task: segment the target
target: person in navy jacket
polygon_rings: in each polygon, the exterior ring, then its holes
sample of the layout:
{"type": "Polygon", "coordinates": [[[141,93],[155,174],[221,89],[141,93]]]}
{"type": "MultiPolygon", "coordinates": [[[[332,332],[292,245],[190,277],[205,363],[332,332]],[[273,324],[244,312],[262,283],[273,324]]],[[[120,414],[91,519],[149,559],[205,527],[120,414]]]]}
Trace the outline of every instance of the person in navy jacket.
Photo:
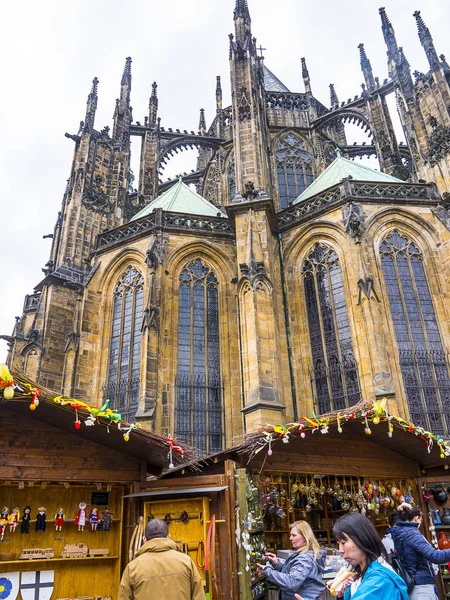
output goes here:
{"type": "Polygon", "coordinates": [[[405,568],[415,581],[415,586],[410,595],[410,600],[433,600],[437,598],[435,590],[436,572],[432,566],[450,561],[450,550],[436,550],[423,536],[419,529],[423,516],[419,506],[402,505],[399,509],[397,525],[391,529],[391,533],[395,548],[401,559],[405,568]]]}

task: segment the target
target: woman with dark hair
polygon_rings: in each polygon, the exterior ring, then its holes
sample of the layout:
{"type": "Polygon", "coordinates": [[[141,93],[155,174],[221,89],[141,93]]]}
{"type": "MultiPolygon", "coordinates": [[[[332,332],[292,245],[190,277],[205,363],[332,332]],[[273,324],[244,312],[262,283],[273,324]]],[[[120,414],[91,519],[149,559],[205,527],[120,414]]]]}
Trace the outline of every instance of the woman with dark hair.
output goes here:
{"type": "Polygon", "coordinates": [[[405,568],[415,581],[415,586],[410,595],[410,600],[436,600],[437,596],[435,590],[436,574],[433,565],[450,561],[450,550],[435,550],[421,533],[419,529],[423,516],[419,507],[404,504],[399,507],[397,525],[390,531],[394,542],[395,548],[401,559],[405,568]]]}
{"type": "Polygon", "coordinates": [[[336,521],[333,530],[335,538],[339,545],[339,549],[344,559],[355,569],[355,581],[345,591],[344,600],[372,600],[376,599],[389,600],[408,600],[408,596],[406,584],[390,567],[384,560],[386,556],[386,552],[376,530],[368,518],[358,513],[348,513],[336,521]]]}
{"type": "Polygon", "coordinates": [[[318,600],[325,589],[325,585],[322,580],[322,574],[325,564],[326,551],[321,549],[309,524],[301,520],[290,525],[290,539],[293,551],[285,560],[278,558],[274,553],[266,552],[265,556],[271,565],[259,565],[268,581],[277,585],[281,591],[281,600],[294,600],[294,593],[298,592],[304,600],[318,600]]]}

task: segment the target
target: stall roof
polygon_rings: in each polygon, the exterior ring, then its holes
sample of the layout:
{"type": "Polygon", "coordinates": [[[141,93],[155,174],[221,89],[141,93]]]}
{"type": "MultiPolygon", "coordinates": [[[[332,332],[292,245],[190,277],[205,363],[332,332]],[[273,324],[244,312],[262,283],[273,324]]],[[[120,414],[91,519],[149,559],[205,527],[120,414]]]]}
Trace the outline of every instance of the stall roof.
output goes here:
{"type": "MultiPolygon", "coordinates": [[[[13,399],[5,402],[5,406],[20,417],[31,417],[59,429],[96,443],[146,462],[147,466],[147,472],[158,475],[168,466],[169,443],[165,438],[149,430],[142,428],[134,428],[129,432],[130,425],[122,420],[118,423],[103,416],[96,416],[94,426],[86,426],[84,423],[91,413],[74,399],[66,399],[30,380],[18,372],[12,371],[12,375],[17,386],[13,399]],[[39,403],[35,410],[30,411],[33,395],[33,390],[37,390],[39,403]],[[77,410],[81,428],[77,431],[74,427],[76,415],[74,406],[78,406],[77,410]],[[125,441],[124,436],[128,432],[129,441],[125,441]],[[57,400],[67,402],[61,405],[57,400]]],[[[183,450],[184,456],[175,450],[172,454],[172,462],[177,465],[195,457],[195,452],[191,447],[176,445],[183,450]]]]}
{"type": "Polygon", "coordinates": [[[227,486],[214,486],[212,487],[186,488],[182,489],[170,490],[165,489],[163,490],[149,491],[134,493],[123,496],[124,498],[128,498],[164,496],[179,495],[197,493],[208,493],[219,492],[223,491],[229,487],[227,486]]]}
{"type": "Polygon", "coordinates": [[[280,449],[286,452],[302,452],[302,444],[307,445],[309,452],[314,445],[319,449],[325,440],[336,445],[345,444],[351,441],[361,441],[374,444],[372,456],[376,456],[377,447],[391,452],[390,456],[394,459],[395,455],[403,457],[405,461],[414,462],[423,470],[450,465],[450,446],[444,439],[414,424],[388,412],[385,401],[370,404],[362,402],[347,409],[309,418],[304,416],[296,423],[275,426],[269,425],[264,429],[248,434],[240,444],[218,453],[185,463],[170,471],[164,471],[164,477],[183,469],[200,471],[215,463],[230,459],[245,463],[250,461],[261,462],[268,452],[270,443],[274,453],[280,449]]]}

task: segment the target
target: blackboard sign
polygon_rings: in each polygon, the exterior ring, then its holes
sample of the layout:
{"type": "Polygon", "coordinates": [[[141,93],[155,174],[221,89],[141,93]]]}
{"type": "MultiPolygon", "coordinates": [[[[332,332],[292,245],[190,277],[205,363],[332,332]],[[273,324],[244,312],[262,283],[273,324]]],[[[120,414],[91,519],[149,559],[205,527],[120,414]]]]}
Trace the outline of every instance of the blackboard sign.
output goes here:
{"type": "Polygon", "coordinates": [[[106,492],[93,492],[91,498],[91,505],[98,506],[108,506],[109,502],[109,494],[106,492]]]}

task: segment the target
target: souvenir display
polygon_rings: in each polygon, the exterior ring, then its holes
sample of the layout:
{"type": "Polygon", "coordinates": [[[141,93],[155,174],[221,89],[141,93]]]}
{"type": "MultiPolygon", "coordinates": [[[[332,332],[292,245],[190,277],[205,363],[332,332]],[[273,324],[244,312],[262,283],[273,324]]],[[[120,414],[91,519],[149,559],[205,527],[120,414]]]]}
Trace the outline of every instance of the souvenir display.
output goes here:
{"type": "Polygon", "coordinates": [[[9,509],[6,507],[4,507],[0,515],[0,532],[1,530],[0,536],[0,540],[3,541],[5,532],[8,524],[9,513],[9,509]]]}
{"type": "Polygon", "coordinates": [[[105,531],[109,531],[111,526],[112,520],[112,516],[110,512],[109,508],[105,508],[101,522],[102,522],[102,530],[105,531]]]}
{"type": "Polygon", "coordinates": [[[80,502],[79,505],[79,509],[77,513],[77,515],[74,520],[74,524],[79,526],[78,527],[78,531],[84,531],[85,523],[86,525],[86,503],[84,502],[80,502]]]}
{"type": "Polygon", "coordinates": [[[23,511],[22,518],[21,531],[22,535],[23,533],[28,534],[29,532],[30,523],[31,519],[31,509],[29,505],[26,505],[23,511]]]}
{"type": "Polygon", "coordinates": [[[94,507],[91,511],[89,519],[91,526],[91,530],[93,531],[97,531],[98,524],[100,520],[98,514],[98,509],[94,507]]]}
{"type": "Polygon", "coordinates": [[[37,559],[49,559],[54,558],[55,554],[53,548],[32,548],[28,549],[23,549],[19,555],[19,559],[21,560],[30,559],[28,560],[37,559]]]}
{"type": "Polygon", "coordinates": [[[56,514],[55,515],[55,530],[58,531],[62,531],[62,527],[65,519],[64,512],[63,508],[59,508],[56,514]]]}
{"type": "Polygon", "coordinates": [[[88,546],[82,542],[77,544],[66,544],[61,554],[61,558],[84,558],[88,556],[88,546]]]}
{"type": "Polygon", "coordinates": [[[45,531],[46,529],[46,511],[45,507],[42,506],[38,508],[38,513],[36,516],[36,531],[45,531]]]}
{"type": "Polygon", "coordinates": [[[20,517],[20,513],[18,508],[14,507],[8,518],[9,528],[10,533],[14,533],[19,523],[20,517]]]}

